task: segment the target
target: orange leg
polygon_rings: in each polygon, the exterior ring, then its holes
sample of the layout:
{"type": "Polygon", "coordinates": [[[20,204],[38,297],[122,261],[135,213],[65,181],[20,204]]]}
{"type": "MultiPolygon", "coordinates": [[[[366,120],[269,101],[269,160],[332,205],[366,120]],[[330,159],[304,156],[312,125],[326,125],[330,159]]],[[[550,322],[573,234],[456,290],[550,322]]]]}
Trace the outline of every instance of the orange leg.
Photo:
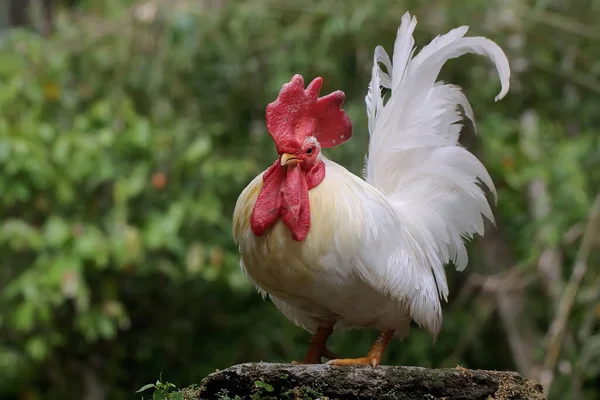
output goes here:
{"type": "Polygon", "coordinates": [[[329,337],[333,331],[333,327],[326,327],[328,328],[319,327],[316,331],[311,338],[310,344],[304,359],[302,362],[298,362],[294,361],[291,363],[298,364],[321,364],[321,357],[331,358],[337,358],[337,356],[326,348],[326,342],[329,337]]]}
{"type": "Polygon", "coordinates": [[[392,337],[394,331],[385,329],[381,331],[378,337],[365,357],[350,359],[332,359],[326,363],[330,365],[370,365],[374,368],[380,364],[383,353],[392,337]]]}

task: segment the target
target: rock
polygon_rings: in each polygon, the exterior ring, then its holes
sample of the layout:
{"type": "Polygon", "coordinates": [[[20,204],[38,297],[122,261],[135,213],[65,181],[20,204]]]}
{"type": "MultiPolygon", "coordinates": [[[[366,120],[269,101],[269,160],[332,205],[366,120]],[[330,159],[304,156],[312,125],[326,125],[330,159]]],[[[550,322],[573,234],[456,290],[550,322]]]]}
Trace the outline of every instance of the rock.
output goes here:
{"type": "Polygon", "coordinates": [[[202,381],[199,386],[191,387],[181,391],[185,400],[213,399],[218,400],[239,400],[243,399],[262,400],[288,399],[292,400],[317,399],[326,400],[343,399],[440,400],[543,400],[543,389],[538,382],[526,379],[514,372],[471,370],[460,367],[449,369],[429,369],[417,367],[389,366],[379,366],[375,369],[369,366],[343,366],[278,364],[266,363],[248,363],[234,366],[211,374],[202,381]]]}

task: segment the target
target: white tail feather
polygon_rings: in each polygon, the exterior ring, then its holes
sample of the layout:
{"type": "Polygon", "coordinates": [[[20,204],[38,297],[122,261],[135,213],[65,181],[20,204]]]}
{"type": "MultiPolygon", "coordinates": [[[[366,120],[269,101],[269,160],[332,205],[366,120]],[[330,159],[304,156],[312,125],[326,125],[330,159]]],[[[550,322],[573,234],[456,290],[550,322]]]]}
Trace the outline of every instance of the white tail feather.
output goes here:
{"type": "Polygon", "coordinates": [[[479,181],[483,182],[496,197],[495,187],[486,169],[474,155],[458,145],[461,116],[458,105],[463,108],[466,117],[475,124],[474,114],[466,97],[457,86],[434,81],[447,60],[469,53],[484,55],[491,59],[495,65],[501,81],[501,90],[495,100],[503,98],[509,90],[510,68],[505,54],[493,41],[482,37],[464,37],[469,27],[459,27],[435,38],[415,56],[413,34],[417,21],[407,12],[402,18],[394,48],[393,64],[383,48],[377,47],[375,51],[372,78],[366,98],[370,137],[369,152],[366,164],[366,180],[385,194],[394,206],[400,220],[405,222],[406,229],[415,233],[414,237],[424,238],[423,244],[441,297],[446,298],[448,292],[444,264],[452,260],[459,270],[465,269],[468,261],[466,249],[463,240],[475,234],[483,234],[483,215],[493,222],[493,215],[479,181]],[[380,87],[391,89],[391,94],[385,106],[380,87]],[[381,71],[380,63],[384,65],[387,71],[381,71]]]}

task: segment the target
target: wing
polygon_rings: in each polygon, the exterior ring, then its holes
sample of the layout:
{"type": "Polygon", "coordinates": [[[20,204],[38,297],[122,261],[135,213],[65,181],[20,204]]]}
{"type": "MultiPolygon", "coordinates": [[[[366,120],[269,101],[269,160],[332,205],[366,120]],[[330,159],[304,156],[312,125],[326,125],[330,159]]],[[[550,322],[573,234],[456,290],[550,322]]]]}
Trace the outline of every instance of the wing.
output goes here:
{"type": "Polygon", "coordinates": [[[431,272],[431,266],[441,262],[435,253],[431,254],[424,248],[425,239],[415,225],[416,221],[401,220],[393,206],[380,191],[335,163],[328,161],[326,167],[329,180],[336,183],[335,211],[339,216],[335,233],[335,246],[321,261],[325,267],[347,266],[366,283],[380,293],[397,302],[399,310],[409,307],[411,317],[435,337],[441,328],[441,306],[435,279],[431,272]]]}

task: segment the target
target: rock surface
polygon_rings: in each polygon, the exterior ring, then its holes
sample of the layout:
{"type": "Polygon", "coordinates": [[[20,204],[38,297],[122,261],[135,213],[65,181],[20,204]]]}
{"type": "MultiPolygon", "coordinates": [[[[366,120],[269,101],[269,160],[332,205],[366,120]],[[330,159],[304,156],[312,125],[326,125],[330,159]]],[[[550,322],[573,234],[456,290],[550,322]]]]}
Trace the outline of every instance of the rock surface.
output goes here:
{"type": "Polygon", "coordinates": [[[190,387],[181,391],[185,400],[211,399],[220,400],[238,400],[242,399],[261,400],[287,399],[291,400],[310,399],[332,400],[336,399],[445,400],[543,400],[543,389],[538,382],[526,379],[513,372],[470,370],[459,367],[450,369],[429,369],[416,367],[382,366],[375,368],[359,366],[297,365],[290,364],[248,363],[233,366],[224,370],[215,372],[204,379],[199,386],[190,387]]]}

